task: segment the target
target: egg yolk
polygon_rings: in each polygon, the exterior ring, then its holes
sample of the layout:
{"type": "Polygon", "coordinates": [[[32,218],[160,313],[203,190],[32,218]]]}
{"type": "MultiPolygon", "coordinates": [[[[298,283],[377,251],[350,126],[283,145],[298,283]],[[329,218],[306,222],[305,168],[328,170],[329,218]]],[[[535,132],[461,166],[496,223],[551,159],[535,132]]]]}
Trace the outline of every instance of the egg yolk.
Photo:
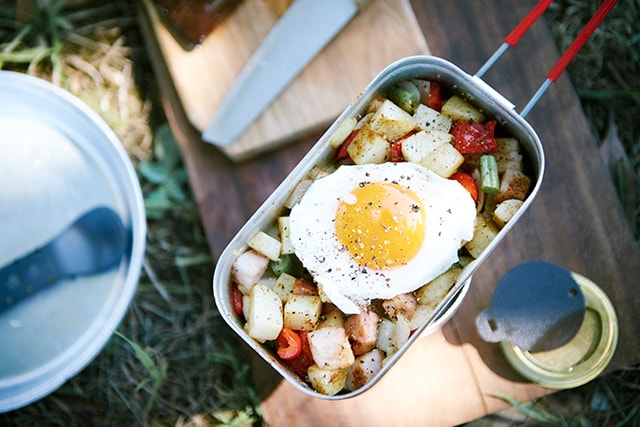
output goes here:
{"type": "Polygon", "coordinates": [[[354,260],[361,266],[379,270],[391,268],[405,264],[415,256],[421,247],[425,234],[425,210],[419,197],[411,190],[396,183],[384,182],[362,183],[358,187],[351,191],[350,195],[339,203],[335,219],[335,228],[338,241],[347,249],[354,260]]]}

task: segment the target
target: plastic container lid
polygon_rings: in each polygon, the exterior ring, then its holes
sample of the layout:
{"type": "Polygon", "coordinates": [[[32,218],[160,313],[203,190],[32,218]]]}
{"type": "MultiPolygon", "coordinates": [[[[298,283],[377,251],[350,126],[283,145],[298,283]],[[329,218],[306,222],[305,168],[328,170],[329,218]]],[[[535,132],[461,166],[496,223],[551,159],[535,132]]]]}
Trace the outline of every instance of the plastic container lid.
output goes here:
{"type": "Polygon", "coordinates": [[[574,338],[566,344],[553,350],[542,352],[529,352],[521,349],[507,341],[501,342],[501,348],[508,362],[521,374],[532,381],[545,387],[559,389],[572,388],[585,384],[598,376],[608,365],[614,354],[618,338],[618,324],[616,314],[613,305],[605,293],[594,282],[572,271],[572,275],[580,287],[585,297],[586,309],[584,320],[580,329],[574,338]]]}
{"type": "Polygon", "coordinates": [[[47,81],[16,72],[0,71],[0,121],[4,126],[3,142],[0,146],[0,168],[5,172],[0,190],[0,233],[2,240],[0,251],[0,267],[46,243],[73,220],[92,207],[105,206],[118,213],[130,237],[129,247],[119,266],[107,272],[63,281],[41,291],[0,313],[0,414],[24,406],[49,394],[88,365],[105,346],[125,314],[135,294],[144,256],[146,232],[146,222],[142,192],[134,169],[121,143],[102,118],[76,97],[47,81]]]}

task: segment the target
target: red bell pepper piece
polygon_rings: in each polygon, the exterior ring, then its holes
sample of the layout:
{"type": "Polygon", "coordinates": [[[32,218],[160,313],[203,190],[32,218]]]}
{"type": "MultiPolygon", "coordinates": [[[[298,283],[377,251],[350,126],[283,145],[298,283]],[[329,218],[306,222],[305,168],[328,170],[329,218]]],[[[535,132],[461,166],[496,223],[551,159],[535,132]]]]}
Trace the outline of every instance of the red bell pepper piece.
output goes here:
{"type": "Polygon", "coordinates": [[[404,158],[402,152],[402,139],[401,139],[392,143],[391,148],[391,157],[390,161],[393,162],[403,162],[404,158]]]}
{"type": "Polygon", "coordinates": [[[457,172],[450,177],[450,179],[454,180],[460,183],[469,193],[474,201],[477,202],[478,198],[478,190],[475,181],[471,175],[467,173],[463,172],[457,172]]]}
{"type": "Polygon", "coordinates": [[[391,146],[391,157],[390,162],[404,162],[405,160],[402,151],[402,144],[404,140],[417,133],[417,130],[412,130],[392,143],[391,146]]]}
{"type": "Polygon", "coordinates": [[[300,354],[296,357],[292,359],[287,360],[283,360],[283,364],[293,371],[297,375],[304,378],[306,375],[308,369],[314,362],[313,358],[308,341],[307,332],[305,331],[298,331],[297,333],[301,340],[301,350],[300,354]]]}
{"type": "Polygon", "coordinates": [[[437,82],[430,81],[430,85],[427,100],[427,106],[437,111],[441,111],[442,105],[440,86],[437,82]]]}
{"type": "Polygon", "coordinates": [[[239,316],[243,315],[243,294],[239,289],[237,283],[233,283],[232,288],[232,303],[235,314],[239,316]]]}
{"type": "Polygon", "coordinates": [[[497,147],[496,140],[494,134],[496,123],[495,121],[490,121],[484,124],[476,123],[460,122],[456,123],[450,132],[454,139],[454,147],[462,154],[480,154],[489,153],[495,151],[497,147]]]}
{"type": "Polygon", "coordinates": [[[336,154],[337,160],[341,160],[346,158],[349,157],[347,150],[348,147],[354,139],[357,134],[359,130],[360,129],[354,129],[340,146],[338,149],[337,156],[336,154]]]}
{"type": "Polygon", "coordinates": [[[284,326],[276,340],[277,355],[284,360],[289,360],[298,357],[302,351],[302,341],[300,336],[293,330],[284,326]]]}

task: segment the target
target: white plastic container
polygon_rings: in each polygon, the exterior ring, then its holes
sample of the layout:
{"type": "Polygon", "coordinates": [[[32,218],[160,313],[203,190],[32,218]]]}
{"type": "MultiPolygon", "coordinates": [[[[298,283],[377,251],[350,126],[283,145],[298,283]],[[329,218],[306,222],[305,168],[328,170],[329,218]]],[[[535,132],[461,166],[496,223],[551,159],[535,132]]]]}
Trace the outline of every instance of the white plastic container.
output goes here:
{"type": "Polygon", "coordinates": [[[0,71],[0,118],[6,123],[24,127],[17,141],[9,138],[6,129],[0,141],[0,171],[4,172],[0,189],[0,227],[10,223],[23,230],[18,234],[2,229],[4,234],[0,239],[0,263],[4,265],[47,242],[62,226],[95,205],[107,206],[117,212],[128,234],[129,244],[119,266],[109,272],[59,282],[0,312],[0,413],[27,405],[51,393],[89,364],[103,348],[124,316],[136,291],[145,250],[146,222],[142,193],[132,164],[116,135],[96,113],[70,93],[44,80],[14,72],[0,71]]]}

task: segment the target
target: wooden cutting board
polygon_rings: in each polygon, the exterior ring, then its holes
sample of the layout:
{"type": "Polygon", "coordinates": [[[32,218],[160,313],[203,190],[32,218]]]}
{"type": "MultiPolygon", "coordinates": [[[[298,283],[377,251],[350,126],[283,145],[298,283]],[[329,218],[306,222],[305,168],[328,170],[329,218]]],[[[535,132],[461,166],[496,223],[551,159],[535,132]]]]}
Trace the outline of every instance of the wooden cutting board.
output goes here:
{"type": "MultiPolygon", "coordinates": [[[[240,161],[329,125],[383,68],[396,60],[406,56],[430,53],[426,41],[408,0],[372,0],[306,68],[261,116],[232,145],[220,149],[232,160],[240,161]]],[[[183,49],[164,25],[150,0],[144,0],[159,45],[180,100],[192,125],[201,133],[206,128],[229,87],[255,49],[290,4],[292,0],[244,0],[223,23],[216,28],[200,46],[188,51],[183,49]]]]}

